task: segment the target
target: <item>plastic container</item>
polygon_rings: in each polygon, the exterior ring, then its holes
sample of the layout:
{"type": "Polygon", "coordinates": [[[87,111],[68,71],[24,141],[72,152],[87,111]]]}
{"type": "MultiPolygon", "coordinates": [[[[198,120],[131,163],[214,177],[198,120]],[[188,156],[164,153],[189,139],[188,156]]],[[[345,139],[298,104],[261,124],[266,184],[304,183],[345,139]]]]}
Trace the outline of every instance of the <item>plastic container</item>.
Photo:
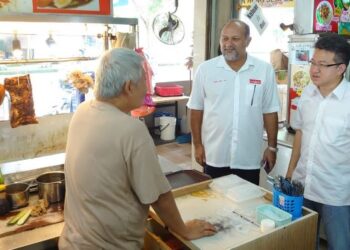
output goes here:
{"type": "Polygon", "coordinates": [[[292,216],[292,220],[294,220],[300,217],[301,217],[302,214],[303,196],[290,196],[283,193],[274,188],[273,189],[273,205],[291,214],[292,216]]]}
{"type": "Polygon", "coordinates": [[[236,187],[240,185],[243,185],[247,183],[247,181],[241,178],[236,175],[230,174],[232,175],[227,175],[219,178],[213,179],[212,183],[209,184],[210,188],[214,190],[216,192],[218,192],[225,195],[230,188],[232,188],[236,187]]]}
{"type": "Polygon", "coordinates": [[[155,131],[154,129],[154,134],[159,135],[161,134],[160,129],[160,117],[165,116],[169,117],[173,117],[175,116],[171,113],[167,112],[162,112],[156,111],[153,116],[154,116],[154,125],[155,131]]]}
{"type": "Polygon", "coordinates": [[[254,185],[250,183],[246,183],[241,185],[229,188],[226,192],[226,197],[227,197],[235,202],[239,203],[244,202],[248,200],[259,198],[265,195],[265,191],[264,193],[259,187],[254,185]]]}
{"type": "Polygon", "coordinates": [[[265,204],[258,206],[256,209],[256,218],[258,223],[261,224],[262,219],[269,219],[275,222],[275,226],[278,227],[285,225],[291,222],[292,218],[291,214],[288,213],[270,204],[265,204]]]}
{"type": "Polygon", "coordinates": [[[261,232],[264,232],[265,233],[270,231],[274,229],[275,227],[276,226],[274,221],[270,219],[262,219],[260,223],[260,228],[261,232]]]}
{"type": "Polygon", "coordinates": [[[155,93],[159,96],[167,97],[170,96],[179,96],[183,95],[183,86],[178,85],[174,84],[163,84],[159,85],[156,85],[155,89],[155,93]]]}
{"type": "Polygon", "coordinates": [[[160,133],[161,131],[160,139],[163,140],[167,141],[170,140],[174,140],[175,138],[176,120],[176,118],[174,117],[169,117],[164,116],[160,117],[160,133]]]}

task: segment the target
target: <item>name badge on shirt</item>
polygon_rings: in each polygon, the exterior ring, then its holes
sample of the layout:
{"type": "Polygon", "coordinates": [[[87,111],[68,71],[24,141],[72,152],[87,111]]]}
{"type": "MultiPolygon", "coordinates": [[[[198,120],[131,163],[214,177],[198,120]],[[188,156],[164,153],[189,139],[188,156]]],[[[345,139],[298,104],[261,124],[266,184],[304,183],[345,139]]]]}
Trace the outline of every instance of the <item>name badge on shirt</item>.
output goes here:
{"type": "Polygon", "coordinates": [[[257,85],[261,84],[261,80],[255,79],[249,79],[249,83],[252,84],[257,85]]]}

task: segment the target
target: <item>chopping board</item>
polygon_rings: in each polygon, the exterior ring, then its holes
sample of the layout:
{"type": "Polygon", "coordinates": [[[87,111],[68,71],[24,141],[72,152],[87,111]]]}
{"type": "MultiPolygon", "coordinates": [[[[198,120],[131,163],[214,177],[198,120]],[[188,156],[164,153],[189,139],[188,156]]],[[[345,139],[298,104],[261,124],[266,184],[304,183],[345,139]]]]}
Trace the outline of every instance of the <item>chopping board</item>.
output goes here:
{"type": "Polygon", "coordinates": [[[257,200],[240,204],[235,203],[223,195],[216,192],[211,189],[206,189],[175,198],[177,206],[184,221],[195,219],[203,219],[208,221],[214,225],[218,232],[213,236],[190,241],[191,242],[193,249],[214,250],[219,249],[232,249],[239,246],[255,237],[259,237],[263,235],[259,227],[249,222],[241,216],[236,214],[240,214],[247,218],[251,218],[251,221],[255,221],[255,207],[262,202],[257,200]]]}
{"type": "Polygon", "coordinates": [[[13,211],[3,216],[0,216],[0,238],[11,235],[41,227],[57,223],[64,221],[63,212],[63,202],[59,203],[50,204],[47,213],[40,216],[34,217],[30,216],[26,222],[22,225],[16,225],[7,226],[7,222],[14,216],[22,210],[27,208],[27,207],[13,211]]]}

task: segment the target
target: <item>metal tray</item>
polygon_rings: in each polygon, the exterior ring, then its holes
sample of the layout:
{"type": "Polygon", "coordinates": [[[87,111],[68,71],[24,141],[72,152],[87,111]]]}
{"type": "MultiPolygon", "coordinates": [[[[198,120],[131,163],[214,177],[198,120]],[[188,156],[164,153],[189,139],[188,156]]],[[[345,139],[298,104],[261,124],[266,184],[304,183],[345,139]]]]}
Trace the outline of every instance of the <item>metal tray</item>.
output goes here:
{"type": "Polygon", "coordinates": [[[172,188],[173,189],[174,189],[189,185],[201,182],[212,179],[209,175],[203,173],[196,170],[181,170],[176,172],[166,174],[166,178],[167,178],[172,188]]]}

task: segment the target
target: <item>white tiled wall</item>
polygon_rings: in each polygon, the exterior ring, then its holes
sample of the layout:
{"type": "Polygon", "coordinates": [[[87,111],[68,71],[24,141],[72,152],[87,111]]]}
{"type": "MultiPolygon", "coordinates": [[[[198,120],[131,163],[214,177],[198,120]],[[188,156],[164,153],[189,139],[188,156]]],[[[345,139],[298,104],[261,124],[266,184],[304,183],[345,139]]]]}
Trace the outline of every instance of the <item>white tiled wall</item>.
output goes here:
{"type": "Polygon", "coordinates": [[[68,129],[69,124],[72,114],[61,114],[63,115],[46,116],[38,118],[39,123],[17,127],[18,128],[11,128],[9,121],[0,121],[0,163],[34,158],[36,157],[64,152],[65,148],[68,129]]]}

